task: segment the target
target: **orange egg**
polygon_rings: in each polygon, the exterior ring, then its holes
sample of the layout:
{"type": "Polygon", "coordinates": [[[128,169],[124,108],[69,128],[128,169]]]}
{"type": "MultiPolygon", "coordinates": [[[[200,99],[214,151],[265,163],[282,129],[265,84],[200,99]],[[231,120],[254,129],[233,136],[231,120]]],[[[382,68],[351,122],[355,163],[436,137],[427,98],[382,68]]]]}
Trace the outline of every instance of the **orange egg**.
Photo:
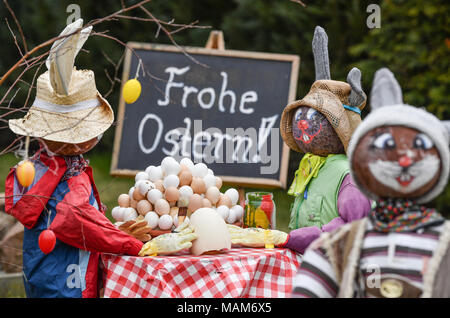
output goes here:
{"type": "Polygon", "coordinates": [[[195,193],[200,194],[204,194],[206,191],[206,185],[203,179],[202,178],[194,177],[191,183],[191,187],[194,192],[195,193]]]}
{"type": "Polygon", "coordinates": [[[130,207],[135,208],[133,209],[137,209],[137,205],[138,201],[137,201],[132,198],[130,200],[130,207]]]}
{"type": "Polygon", "coordinates": [[[201,195],[197,194],[193,194],[189,199],[188,210],[189,213],[192,213],[203,206],[203,199],[201,195]]]}
{"type": "Polygon", "coordinates": [[[153,207],[151,203],[149,201],[145,200],[142,200],[138,202],[136,206],[136,209],[138,213],[144,216],[149,212],[152,211],[153,207]]]}
{"type": "Polygon", "coordinates": [[[118,205],[121,207],[126,207],[124,208],[130,207],[130,198],[128,194],[120,194],[118,198],[118,205]]]}
{"type": "Polygon", "coordinates": [[[216,186],[220,191],[220,189],[222,186],[222,179],[220,177],[216,177],[216,186]]]}
{"type": "Polygon", "coordinates": [[[133,199],[137,201],[143,200],[145,197],[145,196],[141,194],[138,190],[139,189],[134,189],[133,194],[133,199]]]}
{"type": "Polygon", "coordinates": [[[212,207],[212,203],[207,199],[205,197],[202,201],[202,206],[205,207],[210,208],[212,207]]]}
{"type": "Polygon", "coordinates": [[[170,206],[168,202],[164,199],[158,199],[155,204],[155,212],[160,215],[168,214],[170,211],[170,206]]]}
{"type": "Polygon", "coordinates": [[[178,200],[180,195],[179,190],[175,187],[170,187],[166,189],[165,193],[165,197],[167,201],[172,202],[176,201],[178,200]]]}
{"type": "Polygon", "coordinates": [[[205,196],[212,204],[216,204],[219,201],[220,197],[220,192],[218,188],[214,186],[209,188],[208,188],[206,192],[205,196]]]}
{"type": "MultiPolygon", "coordinates": [[[[189,169],[185,169],[180,172],[179,177],[180,182],[179,186],[190,185],[192,181],[192,175],[189,169]]],[[[185,167],[184,164],[183,167],[185,167]]]]}
{"type": "Polygon", "coordinates": [[[163,184],[163,180],[158,180],[154,182],[154,184],[157,190],[158,189],[160,191],[162,192],[160,193],[164,193],[165,191],[163,184]]]}
{"type": "Polygon", "coordinates": [[[218,206],[225,205],[229,208],[233,207],[232,206],[232,203],[230,198],[227,196],[221,193],[220,196],[219,200],[216,205],[218,206]]]}
{"type": "Polygon", "coordinates": [[[35,175],[35,169],[33,163],[27,160],[26,160],[19,163],[16,170],[16,175],[19,182],[23,187],[27,187],[31,185],[33,182],[35,175]]]}

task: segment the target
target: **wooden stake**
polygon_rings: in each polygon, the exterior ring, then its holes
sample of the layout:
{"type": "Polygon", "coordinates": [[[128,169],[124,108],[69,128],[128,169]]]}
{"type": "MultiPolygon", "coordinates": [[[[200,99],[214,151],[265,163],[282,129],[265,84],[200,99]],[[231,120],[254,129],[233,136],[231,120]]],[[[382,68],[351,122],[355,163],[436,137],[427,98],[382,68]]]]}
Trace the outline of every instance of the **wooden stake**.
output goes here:
{"type": "Polygon", "coordinates": [[[225,44],[224,39],[223,32],[219,30],[214,30],[210,32],[209,37],[205,46],[205,48],[210,49],[225,50],[225,44]]]}

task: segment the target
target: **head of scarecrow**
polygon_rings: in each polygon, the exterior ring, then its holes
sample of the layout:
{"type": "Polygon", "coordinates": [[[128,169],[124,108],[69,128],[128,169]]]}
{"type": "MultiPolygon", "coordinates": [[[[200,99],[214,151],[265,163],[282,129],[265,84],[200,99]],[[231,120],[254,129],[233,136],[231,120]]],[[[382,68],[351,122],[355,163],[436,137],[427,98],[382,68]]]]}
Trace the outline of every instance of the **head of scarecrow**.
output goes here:
{"type": "Polygon", "coordinates": [[[74,66],[75,58],[91,32],[92,27],[82,28],[83,20],[79,19],[64,29],[53,45],[46,63],[47,71],[37,78],[37,90],[36,97],[28,112],[23,118],[9,120],[9,127],[16,134],[37,138],[47,151],[54,154],[69,156],[82,154],[93,148],[99,141],[104,132],[110,127],[114,119],[114,115],[111,106],[101,95],[96,88],[94,73],[90,70],[77,70],[74,66]]]}
{"type": "Polygon", "coordinates": [[[352,137],[348,151],[352,176],[359,188],[369,197],[376,200],[381,199],[399,198],[411,200],[421,203],[428,202],[441,193],[448,181],[450,160],[449,149],[449,139],[450,125],[448,121],[442,121],[424,109],[404,104],[402,98],[402,91],[392,72],[386,68],[382,68],[375,73],[371,95],[371,112],[357,128],[352,137]]]}
{"type": "Polygon", "coordinates": [[[366,96],[361,87],[361,74],[358,68],[354,68],[349,72],[346,82],[331,80],[328,53],[328,39],[325,30],[318,26],[315,30],[312,45],[314,57],[316,79],[309,92],[303,99],[293,102],[286,106],[282,114],[280,128],[282,138],[291,149],[298,152],[309,153],[320,156],[326,156],[330,154],[345,154],[352,133],[361,121],[361,111],[364,107],[366,102],[366,96]]]}

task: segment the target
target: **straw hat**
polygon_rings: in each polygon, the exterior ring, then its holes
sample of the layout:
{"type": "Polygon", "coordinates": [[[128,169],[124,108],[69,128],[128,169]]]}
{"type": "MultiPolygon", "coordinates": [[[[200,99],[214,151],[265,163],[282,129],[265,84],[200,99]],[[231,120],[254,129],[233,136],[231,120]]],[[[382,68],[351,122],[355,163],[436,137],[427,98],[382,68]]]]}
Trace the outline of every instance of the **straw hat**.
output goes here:
{"type": "Polygon", "coordinates": [[[361,87],[361,73],[359,69],[353,68],[349,73],[347,77],[347,82],[331,80],[329,68],[328,51],[327,47],[328,39],[324,30],[320,26],[316,27],[312,44],[313,48],[316,75],[316,79],[307,95],[302,99],[291,103],[286,106],[281,116],[280,129],[281,135],[286,144],[293,150],[298,152],[302,152],[295,140],[292,133],[292,119],[295,114],[296,109],[302,106],[307,106],[317,110],[325,116],[335,130],[343,145],[346,151],[352,134],[361,121],[361,111],[364,107],[366,102],[366,96],[361,87]]]}
{"type": "Polygon", "coordinates": [[[83,20],[79,19],[66,27],[61,34],[62,38],[53,44],[46,64],[49,70],[40,76],[37,81],[37,90],[36,97],[28,112],[23,118],[9,120],[9,127],[16,134],[42,138],[53,141],[68,143],[82,143],[100,135],[110,127],[114,120],[113,110],[107,101],[101,96],[96,87],[94,73],[89,70],[77,70],[73,65],[76,56],[89,35],[92,27],[86,28],[78,32],[82,25],[83,20]]]}

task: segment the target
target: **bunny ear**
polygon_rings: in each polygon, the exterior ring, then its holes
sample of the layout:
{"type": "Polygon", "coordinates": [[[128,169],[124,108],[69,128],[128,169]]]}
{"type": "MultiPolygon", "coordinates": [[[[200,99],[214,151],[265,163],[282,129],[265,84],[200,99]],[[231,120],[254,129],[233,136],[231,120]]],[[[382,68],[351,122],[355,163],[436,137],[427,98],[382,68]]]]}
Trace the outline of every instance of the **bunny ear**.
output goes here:
{"type": "Polygon", "coordinates": [[[318,26],[315,29],[314,35],[312,43],[312,47],[314,56],[315,68],[316,80],[327,79],[331,79],[330,72],[328,50],[328,39],[327,35],[325,31],[322,27],[318,26]]]}
{"type": "Polygon", "coordinates": [[[371,97],[370,101],[372,110],[376,109],[380,107],[390,105],[403,104],[402,93],[401,89],[399,84],[395,78],[393,73],[389,69],[385,68],[380,68],[375,74],[372,88],[371,93],[371,97]]]}
{"type": "Polygon", "coordinates": [[[82,27],[83,21],[82,19],[78,19],[63,30],[59,36],[62,38],[54,42],[50,51],[49,57],[47,58],[46,65],[49,70],[50,78],[50,82],[55,92],[61,95],[68,95],[70,81],[75,59],[76,56],[87,39],[92,29],[92,26],[84,29],[79,32],[76,31],[82,27]]]}
{"type": "Polygon", "coordinates": [[[350,106],[358,107],[365,105],[365,104],[367,97],[362,88],[361,83],[361,71],[357,68],[352,68],[347,77],[347,82],[350,84],[351,88],[351,92],[349,98],[349,102],[350,106]]]}
{"type": "Polygon", "coordinates": [[[447,134],[447,135],[449,138],[450,141],[450,121],[448,120],[444,120],[446,121],[441,121],[441,122],[446,130],[447,134]]]}

